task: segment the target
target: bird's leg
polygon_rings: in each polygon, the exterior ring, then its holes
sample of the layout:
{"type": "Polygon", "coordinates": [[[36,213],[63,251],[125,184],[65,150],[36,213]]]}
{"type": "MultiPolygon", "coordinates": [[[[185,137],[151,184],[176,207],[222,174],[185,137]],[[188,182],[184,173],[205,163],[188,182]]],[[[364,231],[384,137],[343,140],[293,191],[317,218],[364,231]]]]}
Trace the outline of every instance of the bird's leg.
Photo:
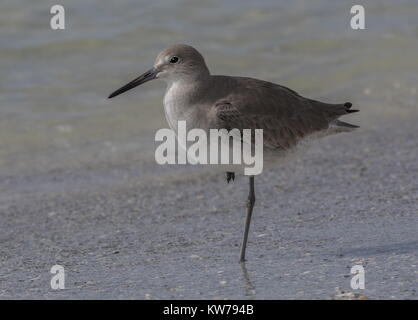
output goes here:
{"type": "Polygon", "coordinates": [[[226,176],[227,182],[228,184],[231,180],[234,181],[235,177],[235,173],[233,172],[226,172],[226,176]]]}
{"type": "Polygon", "coordinates": [[[251,219],[252,214],[255,201],[254,180],[254,176],[250,176],[249,179],[249,193],[247,203],[247,214],[245,224],[243,239],[241,247],[240,260],[241,263],[245,262],[245,255],[248,236],[248,235],[251,219]]]}

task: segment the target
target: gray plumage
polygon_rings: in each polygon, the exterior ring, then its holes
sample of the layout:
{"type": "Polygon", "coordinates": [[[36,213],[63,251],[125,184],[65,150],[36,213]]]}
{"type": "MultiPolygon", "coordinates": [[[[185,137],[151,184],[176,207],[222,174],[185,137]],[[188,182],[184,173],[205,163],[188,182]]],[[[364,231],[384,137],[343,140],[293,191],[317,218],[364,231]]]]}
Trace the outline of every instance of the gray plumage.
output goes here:
{"type": "Polygon", "coordinates": [[[303,97],[291,89],[272,83],[256,79],[240,77],[212,76],[214,83],[223,84],[215,91],[221,98],[212,104],[216,115],[212,127],[230,129],[234,128],[243,129],[252,129],[263,128],[264,144],[266,148],[278,148],[287,149],[294,146],[301,139],[319,131],[327,130],[333,125],[351,129],[357,127],[352,125],[347,126],[341,122],[335,122],[339,117],[356,110],[350,110],[351,104],[328,104],[303,97]]]}
{"type": "MultiPolygon", "coordinates": [[[[296,146],[299,141],[311,136],[321,136],[355,129],[357,126],[337,120],[339,117],[359,110],[351,110],[351,103],[333,104],[325,103],[307,98],[288,88],[269,82],[251,78],[211,75],[203,57],[198,51],[190,46],[181,44],[172,46],[164,50],[157,56],[153,68],[114,92],[108,97],[111,98],[152,79],[164,79],[167,83],[167,89],[164,98],[164,108],[167,121],[171,128],[176,132],[178,121],[186,121],[188,130],[198,128],[206,130],[213,129],[263,129],[263,147],[264,163],[275,163],[277,159],[284,158],[289,150],[296,146]]],[[[255,201],[254,176],[250,176],[249,193],[247,205],[247,213],[240,257],[241,262],[245,261],[245,253],[251,217],[255,201]]],[[[234,180],[237,167],[227,167],[227,182],[234,180]]]]}

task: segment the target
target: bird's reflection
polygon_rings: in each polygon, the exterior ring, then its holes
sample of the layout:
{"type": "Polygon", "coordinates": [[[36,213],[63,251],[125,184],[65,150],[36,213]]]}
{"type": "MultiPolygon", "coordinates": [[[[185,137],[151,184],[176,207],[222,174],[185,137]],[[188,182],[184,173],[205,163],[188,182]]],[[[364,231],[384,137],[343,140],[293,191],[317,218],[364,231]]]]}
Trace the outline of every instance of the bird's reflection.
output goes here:
{"type": "Polygon", "coordinates": [[[246,293],[244,294],[247,296],[251,299],[255,299],[256,293],[255,287],[254,286],[250,278],[245,262],[241,262],[240,264],[241,268],[242,275],[243,275],[245,290],[246,293]]]}

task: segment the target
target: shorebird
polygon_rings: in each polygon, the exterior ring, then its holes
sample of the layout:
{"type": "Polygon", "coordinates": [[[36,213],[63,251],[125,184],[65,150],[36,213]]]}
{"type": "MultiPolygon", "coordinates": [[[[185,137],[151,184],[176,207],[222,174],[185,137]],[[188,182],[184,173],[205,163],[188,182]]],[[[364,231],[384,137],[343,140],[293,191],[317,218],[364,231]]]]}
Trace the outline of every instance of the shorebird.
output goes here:
{"type": "MultiPolygon", "coordinates": [[[[178,44],[168,47],[159,53],[152,68],[127,84],[110,94],[110,99],[124,92],[154,79],[163,79],[167,84],[167,88],[164,98],[164,107],[166,119],[171,129],[176,130],[178,121],[186,121],[189,128],[238,130],[249,129],[263,129],[263,147],[266,161],[270,164],[274,163],[274,159],[284,158],[301,141],[309,137],[322,136],[340,132],[350,131],[358,127],[354,125],[338,120],[340,116],[359,111],[350,109],[352,105],[349,101],[341,104],[329,104],[303,97],[296,92],[286,87],[269,82],[252,78],[218,75],[211,75],[203,57],[193,46],[178,44]]],[[[254,176],[249,176],[249,192],[247,204],[247,211],[242,242],[240,252],[240,262],[244,262],[250,224],[255,201],[254,176]]],[[[228,183],[235,178],[235,169],[226,171],[226,178],[228,183]]]]}

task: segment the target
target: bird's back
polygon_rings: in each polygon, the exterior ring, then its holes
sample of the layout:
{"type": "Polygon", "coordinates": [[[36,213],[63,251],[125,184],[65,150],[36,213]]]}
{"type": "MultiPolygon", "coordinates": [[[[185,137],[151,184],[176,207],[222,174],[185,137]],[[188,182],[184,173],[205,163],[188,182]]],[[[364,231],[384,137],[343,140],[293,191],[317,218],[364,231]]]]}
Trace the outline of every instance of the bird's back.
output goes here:
{"type": "Polygon", "coordinates": [[[329,131],[330,127],[341,127],[334,132],[352,130],[355,126],[336,120],[341,116],[358,110],[350,110],[352,103],[334,104],[329,104],[303,97],[296,92],[286,87],[266,81],[244,77],[212,76],[212,90],[218,93],[216,101],[211,102],[213,118],[213,125],[218,128],[259,129],[264,129],[264,143],[266,147],[286,149],[293,146],[301,139],[312,134],[329,131]]]}

